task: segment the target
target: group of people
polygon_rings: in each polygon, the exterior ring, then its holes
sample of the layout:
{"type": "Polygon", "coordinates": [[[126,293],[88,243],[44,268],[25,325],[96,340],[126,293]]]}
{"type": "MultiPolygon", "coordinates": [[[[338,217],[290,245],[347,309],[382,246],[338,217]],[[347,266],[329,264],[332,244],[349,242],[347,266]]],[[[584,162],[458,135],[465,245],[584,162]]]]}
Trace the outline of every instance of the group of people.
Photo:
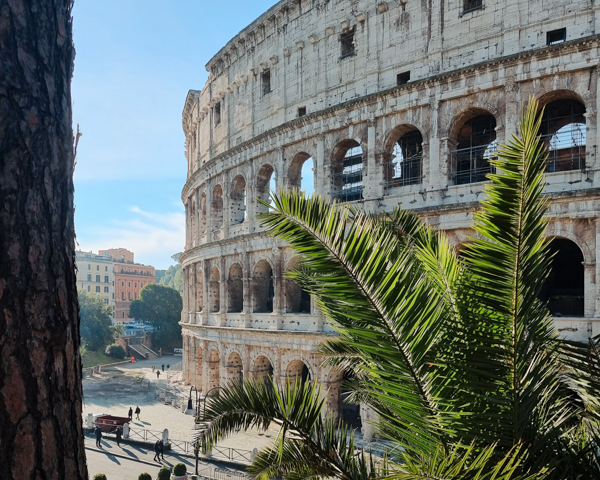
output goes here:
{"type": "MultiPolygon", "coordinates": [[[[94,431],[96,439],[96,446],[99,448],[103,448],[101,442],[103,435],[102,429],[98,426],[97,425],[94,431]]],[[[122,427],[118,426],[115,431],[117,444],[120,448],[120,444],[122,437],[123,432],[122,427]]]]}
{"type": "MultiPolygon", "coordinates": [[[[152,371],[156,373],[158,379],[160,376],[161,370],[153,365],[152,367],[152,371]]],[[[166,371],[165,370],[165,366],[163,363],[161,366],[162,368],[162,372],[166,371]]],[[[170,364],[167,364],[166,366],[167,370],[170,368],[170,364]]]]}
{"type": "MultiPolygon", "coordinates": [[[[141,412],[139,406],[136,406],[135,415],[136,413],[136,419],[140,421],[140,417],[139,416],[141,412]]],[[[133,409],[130,407],[128,414],[128,418],[132,419],[133,417],[133,409]]]]}

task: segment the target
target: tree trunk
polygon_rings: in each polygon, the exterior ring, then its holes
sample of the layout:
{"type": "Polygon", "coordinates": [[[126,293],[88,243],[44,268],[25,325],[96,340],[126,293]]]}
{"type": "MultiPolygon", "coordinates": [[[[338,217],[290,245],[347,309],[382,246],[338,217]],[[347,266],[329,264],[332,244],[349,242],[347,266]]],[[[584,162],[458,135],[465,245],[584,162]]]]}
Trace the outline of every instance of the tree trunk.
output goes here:
{"type": "Polygon", "coordinates": [[[0,0],[0,472],[0,477],[22,480],[37,479],[87,479],[82,428],[81,360],[79,354],[79,324],[74,261],[73,188],[72,178],[74,162],[70,87],[74,55],[72,36],[71,0],[0,0]]]}

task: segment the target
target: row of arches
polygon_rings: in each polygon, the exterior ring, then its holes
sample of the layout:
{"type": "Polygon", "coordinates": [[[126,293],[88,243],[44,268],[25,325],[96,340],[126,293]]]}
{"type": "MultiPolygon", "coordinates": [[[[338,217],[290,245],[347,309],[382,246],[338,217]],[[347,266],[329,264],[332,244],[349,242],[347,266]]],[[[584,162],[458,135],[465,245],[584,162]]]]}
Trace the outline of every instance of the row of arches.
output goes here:
{"type": "MultiPolygon", "coordinates": [[[[275,287],[276,289],[273,267],[269,261],[263,259],[257,262],[250,278],[244,278],[243,268],[241,264],[236,262],[231,265],[226,277],[222,278],[220,269],[216,266],[212,266],[209,271],[207,288],[204,287],[205,275],[199,266],[195,272],[196,278],[190,278],[186,283],[192,291],[195,287],[195,293],[190,291],[191,300],[188,307],[189,311],[200,312],[206,311],[210,313],[216,313],[224,311],[221,299],[221,282],[225,283],[225,295],[227,296],[226,313],[241,313],[245,311],[255,313],[272,313],[274,309],[275,287]],[[205,303],[205,291],[208,296],[205,303]]],[[[284,313],[311,314],[311,302],[310,295],[298,285],[290,279],[285,279],[282,283],[284,298],[284,313]]],[[[288,269],[295,269],[298,265],[298,258],[294,257],[288,264],[288,269]]]]}
{"type": "MultiPolygon", "coordinates": [[[[484,181],[493,168],[489,161],[496,156],[498,144],[498,120],[491,112],[481,108],[471,108],[455,117],[447,137],[450,184],[460,185],[484,181]]],[[[585,165],[586,143],[586,108],[580,99],[570,92],[552,92],[545,104],[541,128],[541,138],[548,151],[547,172],[556,172],[582,169],[585,165]]],[[[400,125],[391,130],[385,141],[382,155],[384,194],[390,194],[395,188],[424,183],[424,147],[428,140],[416,125],[400,125]]],[[[329,188],[321,189],[340,201],[354,201],[363,199],[363,173],[365,166],[363,148],[356,139],[342,139],[333,147],[330,168],[329,188]]],[[[262,164],[250,188],[252,192],[251,197],[269,202],[269,192],[280,186],[300,189],[312,194],[316,186],[315,164],[311,155],[303,151],[295,155],[290,163],[284,185],[276,185],[273,165],[262,164]]],[[[236,176],[228,186],[229,198],[229,225],[241,225],[248,217],[248,188],[247,181],[242,174],[236,176]]],[[[224,226],[223,197],[223,185],[217,184],[212,188],[209,209],[211,231],[217,230],[224,226]]],[[[201,192],[197,206],[195,197],[191,205],[191,230],[202,235],[207,234],[207,192],[201,192]]],[[[267,208],[258,203],[254,206],[257,214],[267,208]]]]}

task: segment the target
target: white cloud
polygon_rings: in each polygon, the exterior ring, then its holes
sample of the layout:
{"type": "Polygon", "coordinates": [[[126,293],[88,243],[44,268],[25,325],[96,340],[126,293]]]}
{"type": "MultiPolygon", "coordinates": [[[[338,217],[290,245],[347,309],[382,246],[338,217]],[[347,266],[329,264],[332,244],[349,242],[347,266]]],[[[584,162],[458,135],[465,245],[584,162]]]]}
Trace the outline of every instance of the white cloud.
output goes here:
{"type": "Polygon", "coordinates": [[[122,247],[134,252],[136,262],[152,265],[158,268],[163,269],[174,263],[170,256],[183,250],[185,242],[185,213],[175,212],[164,214],[143,211],[138,207],[134,206],[129,209],[135,217],[127,221],[114,221],[111,227],[95,227],[83,237],[78,237],[79,249],[96,252],[101,249],[122,247]]]}

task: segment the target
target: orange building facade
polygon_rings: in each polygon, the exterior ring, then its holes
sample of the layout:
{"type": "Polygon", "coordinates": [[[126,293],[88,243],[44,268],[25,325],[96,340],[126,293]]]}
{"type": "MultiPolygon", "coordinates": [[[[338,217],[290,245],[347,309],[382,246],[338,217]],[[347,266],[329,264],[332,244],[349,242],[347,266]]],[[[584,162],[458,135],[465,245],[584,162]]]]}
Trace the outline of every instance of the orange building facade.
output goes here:
{"type": "Polygon", "coordinates": [[[148,266],[140,264],[134,263],[134,253],[119,247],[118,249],[101,250],[98,254],[110,256],[114,262],[115,289],[115,321],[118,323],[123,323],[131,321],[129,317],[129,309],[132,301],[138,298],[140,290],[147,284],[156,282],[155,270],[153,266],[148,266]]]}

